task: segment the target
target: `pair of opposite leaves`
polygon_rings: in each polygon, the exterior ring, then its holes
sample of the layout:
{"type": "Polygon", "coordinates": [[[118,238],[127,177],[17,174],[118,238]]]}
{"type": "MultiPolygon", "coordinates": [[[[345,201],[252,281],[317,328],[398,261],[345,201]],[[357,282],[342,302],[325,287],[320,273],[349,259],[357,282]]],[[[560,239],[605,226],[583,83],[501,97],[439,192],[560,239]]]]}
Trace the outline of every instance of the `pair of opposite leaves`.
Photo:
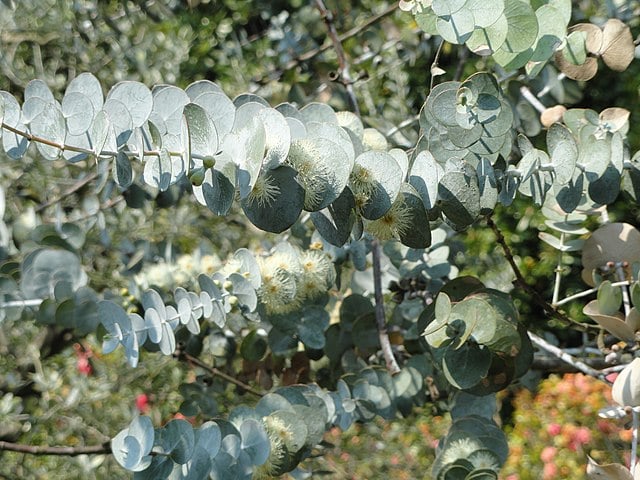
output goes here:
{"type": "Polygon", "coordinates": [[[574,80],[585,81],[594,77],[597,72],[598,66],[597,57],[601,57],[606,65],[614,71],[623,71],[629,66],[635,55],[635,46],[631,32],[628,26],[618,19],[609,19],[602,28],[590,23],[577,24],[570,28],[566,47],[556,52],[555,59],[558,66],[563,73],[574,80]],[[581,31],[584,38],[587,55],[583,62],[578,61],[579,54],[573,55],[571,47],[571,37],[579,35],[581,31]]]}

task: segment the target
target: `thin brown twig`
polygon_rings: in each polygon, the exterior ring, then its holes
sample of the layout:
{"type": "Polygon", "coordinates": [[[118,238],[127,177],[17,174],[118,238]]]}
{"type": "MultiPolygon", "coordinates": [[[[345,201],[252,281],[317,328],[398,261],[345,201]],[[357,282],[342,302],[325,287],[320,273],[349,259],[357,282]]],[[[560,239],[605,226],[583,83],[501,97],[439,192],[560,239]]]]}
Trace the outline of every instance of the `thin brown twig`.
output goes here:
{"type": "MultiPolygon", "coordinates": [[[[85,148],[71,145],[58,143],[45,138],[34,135],[29,132],[20,130],[5,123],[1,123],[0,127],[15,134],[23,137],[30,141],[47,145],[63,151],[71,151],[90,155],[107,156],[114,157],[118,155],[118,152],[106,150],[95,152],[92,150],[85,148]]],[[[143,157],[150,156],[158,157],[163,153],[159,150],[145,150],[141,153],[143,157]]],[[[168,151],[169,156],[181,156],[184,152],[168,151]]],[[[197,159],[205,159],[204,155],[192,153],[190,157],[197,159]]],[[[121,150],[124,154],[138,156],[138,153],[125,150],[121,150]]]]}
{"type": "Polygon", "coordinates": [[[106,442],[100,445],[82,446],[53,446],[27,445],[4,441],[0,441],[0,451],[10,451],[36,455],[67,456],[74,456],[92,454],[108,454],[112,453],[110,443],[106,442]]]}
{"type": "Polygon", "coordinates": [[[61,150],[65,150],[74,151],[82,153],[94,153],[86,149],[79,147],[75,147],[63,144],[58,143],[44,138],[33,135],[28,132],[22,131],[5,123],[1,123],[1,127],[15,134],[23,137],[30,141],[36,141],[36,142],[57,148],[61,150]]]}
{"type": "MultiPolygon", "coordinates": [[[[374,281],[375,313],[379,339],[387,368],[392,375],[399,373],[400,369],[393,353],[386,326],[386,321],[385,316],[381,282],[380,247],[379,241],[375,238],[372,243],[373,271],[374,281]]],[[[350,68],[340,38],[337,33],[333,19],[333,15],[326,7],[323,0],[316,0],[316,5],[326,23],[329,35],[338,58],[341,82],[345,86],[352,109],[359,117],[360,113],[353,86],[353,81],[350,75],[350,68]]]]}
{"type": "MultiPolygon", "coordinates": [[[[303,63],[312,59],[333,47],[333,42],[329,40],[319,47],[315,48],[304,53],[291,60],[282,68],[271,73],[269,80],[278,80],[285,72],[294,68],[303,63]]],[[[394,2],[392,5],[380,13],[371,17],[365,22],[338,36],[339,41],[342,42],[359,34],[373,24],[394,12],[398,7],[398,3],[394,2]]],[[[253,80],[258,83],[264,83],[265,77],[253,80]]]]}
{"type": "Polygon", "coordinates": [[[516,277],[516,281],[517,285],[533,298],[533,299],[548,315],[557,319],[567,324],[571,325],[578,330],[585,332],[592,328],[596,328],[590,325],[584,324],[572,319],[562,312],[553,307],[550,303],[545,300],[536,289],[527,283],[522,274],[516,262],[503,234],[495,223],[491,217],[486,217],[487,225],[491,228],[495,235],[498,243],[502,248],[505,254],[505,257],[510,265],[516,277]]]}
{"type": "Polygon", "coordinates": [[[400,369],[393,353],[386,326],[383,297],[382,292],[381,281],[380,250],[381,248],[378,239],[372,240],[372,250],[373,268],[374,282],[375,312],[380,344],[387,368],[390,374],[394,375],[400,372],[400,369]]]}
{"type": "MultiPolygon", "coordinates": [[[[124,196],[118,194],[118,196],[110,199],[101,204],[98,210],[100,212],[107,210],[111,208],[125,200],[124,196]]],[[[84,215],[79,217],[74,221],[82,221],[92,217],[97,213],[87,213],[84,215]]]]}
{"type": "Polygon", "coordinates": [[[98,172],[94,172],[76,182],[75,184],[57,197],[50,200],[40,205],[36,208],[36,212],[39,212],[61,201],[65,198],[75,193],[83,187],[98,177],[98,172]]]}
{"type": "Polygon", "coordinates": [[[259,397],[263,397],[266,393],[255,389],[243,382],[230,375],[227,374],[214,367],[207,364],[201,360],[181,350],[177,350],[174,354],[174,357],[196,365],[212,374],[212,375],[217,376],[228,382],[233,384],[239,387],[243,390],[259,397]]]}
{"type": "Polygon", "coordinates": [[[436,51],[436,53],[434,59],[430,68],[430,72],[431,76],[430,81],[430,91],[433,90],[435,82],[435,78],[437,75],[432,74],[439,68],[438,64],[440,55],[444,44],[444,39],[442,39],[436,51]]]}
{"type": "Polygon", "coordinates": [[[329,36],[331,40],[338,59],[339,67],[339,77],[346,90],[349,100],[351,108],[359,117],[360,111],[355,94],[353,86],[353,80],[350,73],[350,66],[348,62],[340,39],[335,26],[332,12],[327,9],[324,0],[316,0],[316,5],[327,27],[329,36]]]}

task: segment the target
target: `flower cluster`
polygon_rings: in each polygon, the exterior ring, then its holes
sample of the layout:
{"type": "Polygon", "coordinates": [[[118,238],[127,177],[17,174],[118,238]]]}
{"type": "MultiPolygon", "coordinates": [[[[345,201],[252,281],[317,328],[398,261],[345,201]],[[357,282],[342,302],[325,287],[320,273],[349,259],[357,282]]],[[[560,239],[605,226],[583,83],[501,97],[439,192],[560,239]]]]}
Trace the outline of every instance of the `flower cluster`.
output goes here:
{"type": "Polygon", "coordinates": [[[551,479],[562,478],[585,479],[586,454],[590,454],[594,459],[610,461],[619,457],[620,452],[629,446],[624,442],[629,432],[613,420],[605,420],[598,417],[598,411],[612,403],[610,388],[603,382],[581,374],[567,374],[562,377],[554,375],[542,381],[536,395],[525,389],[517,394],[514,403],[513,426],[508,433],[511,450],[508,461],[503,470],[504,478],[508,480],[551,479]]]}
{"type": "Polygon", "coordinates": [[[412,216],[408,206],[406,204],[402,195],[399,195],[390,208],[381,218],[371,221],[366,221],[365,225],[365,229],[374,236],[379,239],[384,241],[392,239],[399,239],[403,235],[411,228],[412,216]]]}
{"type": "Polygon", "coordinates": [[[151,265],[134,276],[133,281],[136,287],[141,291],[145,290],[151,287],[157,287],[164,290],[171,290],[178,286],[185,287],[195,284],[197,276],[201,273],[211,275],[221,267],[221,260],[215,255],[201,255],[198,253],[180,255],[174,262],[164,261],[151,265]]]}
{"type": "Polygon", "coordinates": [[[268,436],[270,444],[270,452],[266,462],[256,468],[253,477],[255,480],[268,479],[273,478],[273,475],[277,475],[286,459],[287,451],[286,445],[290,441],[291,433],[282,420],[274,416],[265,416],[262,420],[263,424],[268,436]]]}
{"type": "Polygon", "coordinates": [[[415,14],[421,12],[425,9],[431,7],[432,3],[432,0],[400,0],[399,4],[399,8],[404,11],[409,11],[415,14]]]}
{"type": "Polygon", "coordinates": [[[263,208],[271,205],[280,193],[280,188],[276,185],[272,179],[264,174],[260,174],[257,178],[254,185],[247,198],[248,204],[257,203],[259,207],[263,208]]]}
{"type": "MultiPolygon", "coordinates": [[[[334,472],[334,478],[354,479],[381,478],[381,472],[385,472],[385,477],[397,480],[414,480],[420,478],[430,478],[425,472],[429,471],[435,459],[435,453],[439,439],[445,435],[451,424],[449,416],[433,416],[430,411],[417,408],[412,416],[391,422],[379,418],[370,423],[355,423],[345,432],[334,426],[325,435],[325,444],[334,446],[326,450],[325,454],[305,461],[309,470],[329,470],[334,472]]],[[[479,454],[473,460],[479,462],[484,461],[479,454]]]]}
{"type": "Polygon", "coordinates": [[[335,280],[335,270],[333,264],[327,255],[321,250],[310,249],[302,251],[290,246],[280,249],[268,256],[259,258],[262,281],[258,294],[267,314],[271,315],[286,314],[297,310],[308,300],[312,300],[324,293],[332,286],[335,280]]]}

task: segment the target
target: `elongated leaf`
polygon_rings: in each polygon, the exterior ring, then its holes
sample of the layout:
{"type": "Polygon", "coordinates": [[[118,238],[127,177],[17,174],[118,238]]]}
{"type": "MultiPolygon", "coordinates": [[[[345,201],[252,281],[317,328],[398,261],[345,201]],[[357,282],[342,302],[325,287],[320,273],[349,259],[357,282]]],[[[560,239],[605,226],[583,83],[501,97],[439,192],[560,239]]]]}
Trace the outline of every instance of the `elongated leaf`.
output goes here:
{"type": "Polygon", "coordinates": [[[626,323],[622,317],[622,314],[616,316],[606,315],[600,312],[599,305],[597,300],[593,300],[583,307],[583,312],[597,323],[603,328],[616,337],[626,341],[634,341],[635,333],[631,327],[626,323]]]}

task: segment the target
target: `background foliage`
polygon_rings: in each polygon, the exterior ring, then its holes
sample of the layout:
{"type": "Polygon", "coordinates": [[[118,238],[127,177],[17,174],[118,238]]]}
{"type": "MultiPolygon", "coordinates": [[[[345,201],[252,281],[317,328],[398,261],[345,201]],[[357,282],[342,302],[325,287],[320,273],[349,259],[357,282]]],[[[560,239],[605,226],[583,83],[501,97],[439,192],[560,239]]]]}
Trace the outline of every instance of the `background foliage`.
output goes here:
{"type": "MultiPolygon", "coordinates": [[[[217,82],[230,97],[248,91],[265,97],[270,102],[327,103],[337,110],[350,109],[347,91],[337,77],[339,59],[330,43],[322,17],[313,2],[168,2],[49,1],[23,1],[15,11],[0,6],[1,88],[22,99],[27,82],[37,77],[45,81],[59,100],[72,79],[82,72],[93,72],[105,87],[122,80],[174,84],[183,88],[200,78],[217,82]]],[[[17,169],[6,160],[0,166],[0,177],[6,203],[3,222],[10,227],[11,241],[3,241],[3,275],[14,275],[26,252],[42,241],[32,235],[34,227],[54,224],[62,218],[82,226],[81,255],[92,289],[124,297],[127,311],[139,310],[142,291],[153,285],[165,292],[197,286],[198,273],[214,273],[238,247],[269,251],[278,237],[257,231],[236,205],[227,217],[216,217],[204,207],[196,207],[184,182],[159,192],[137,181],[130,189],[105,191],[91,188],[94,169],[61,161],[47,162],[32,148],[17,169]],[[88,179],[78,188],[77,178],[88,179]]],[[[25,317],[3,319],[0,341],[3,397],[0,404],[1,438],[31,445],[92,445],[112,439],[138,412],[149,414],[157,427],[182,414],[198,425],[215,414],[227,415],[234,405],[252,402],[246,393],[214,376],[212,385],[206,371],[155,353],[141,353],[141,368],[129,369],[121,353],[102,355],[100,338],[105,332],[78,332],[53,324],[43,327],[29,320],[25,317]],[[216,399],[210,411],[184,412],[184,384],[195,384],[216,399]]],[[[476,57],[463,47],[422,32],[417,21],[387,1],[327,2],[337,31],[352,34],[342,42],[355,80],[353,87],[365,124],[382,132],[390,146],[410,148],[417,144],[421,128],[419,113],[429,94],[435,55],[439,50],[437,83],[463,80],[475,72],[496,66],[492,57],[476,57]]],[[[502,411],[513,451],[503,473],[526,478],[525,471],[550,475],[551,465],[573,479],[583,469],[586,444],[597,461],[616,461],[618,430],[593,423],[606,391],[574,376],[561,381],[554,377],[541,383],[538,394],[515,393],[514,412],[502,411]],[[547,424],[526,415],[548,402],[566,404],[547,424]],[[577,414],[570,401],[573,393],[590,389],[587,403],[592,409],[577,414]],[[562,428],[554,441],[567,444],[553,444],[548,429],[562,428]]],[[[325,439],[337,445],[325,458],[308,463],[309,468],[331,470],[337,478],[363,478],[388,468],[390,474],[412,478],[432,465],[434,441],[446,432],[442,403],[431,410],[422,406],[415,421],[354,427],[339,436],[332,430],[325,439]],[[383,455],[380,445],[409,453],[383,455]],[[371,462],[352,461],[359,455],[371,462]],[[370,449],[381,453],[371,460],[370,449]]],[[[535,109],[520,92],[526,86],[544,105],[601,110],[614,105],[627,106],[637,101],[640,74],[636,62],[619,74],[602,67],[587,84],[559,77],[552,63],[532,81],[516,75],[503,90],[517,110],[519,128],[541,149],[546,135],[535,109]]],[[[558,251],[539,241],[538,231],[549,231],[538,207],[518,197],[508,209],[498,206],[492,218],[514,248],[524,277],[544,298],[551,298],[558,251]]],[[[513,275],[491,229],[473,227],[461,235],[447,229],[443,263],[453,263],[438,279],[460,274],[477,276],[488,287],[510,292],[513,275]]],[[[223,371],[242,372],[244,380],[263,388],[310,379],[330,386],[336,371],[321,364],[315,369],[270,357],[262,368],[230,357],[239,345],[211,331],[203,358],[223,371]]],[[[38,457],[3,451],[1,474],[8,478],[128,477],[111,456],[38,457]]],[[[583,346],[585,336],[557,321],[541,322],[544,312],[524,290],[511,291],[525,324],[565,348],[583,346]]],[[[574,5],[570,24],[588,21],[600,24],[608,17],[621,18],[637,33],[638,2],[583,2],[574,5]]],[[[567,295],[584,288],[578,256],[564,255],[563,287],[567,295]]],[[[610,220],[638,224],[637,202],[618,201],[608,208],[610,220]]],[[[359,294],[372,291],[347,262],[337,276],[359,294]]],[[[394,308],[387,301],[387,310],[397,333],[412,314],[410,302],[394,308]]],[[[314,241],[309,226],[298,225],[287,236],[292,243],[306,248],[314,241]]],[[[626,138],[631,153],[640,148],[634,111],[626,138]]],[[[570,318],[584,320],[581,302],[564,306],[570,318]]],[[[433,295],[442,283],[437,281],[427,289],[433,295]]],[[[590,218],[585,224],[591,231],[598,223],[590,218]]]]}

